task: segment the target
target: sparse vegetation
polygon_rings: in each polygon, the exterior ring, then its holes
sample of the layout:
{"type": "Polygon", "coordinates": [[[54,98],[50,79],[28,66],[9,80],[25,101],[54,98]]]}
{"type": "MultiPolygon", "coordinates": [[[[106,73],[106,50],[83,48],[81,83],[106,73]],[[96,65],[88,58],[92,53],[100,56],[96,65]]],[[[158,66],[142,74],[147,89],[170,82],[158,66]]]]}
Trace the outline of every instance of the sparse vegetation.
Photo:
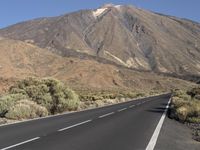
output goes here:
{"type": "Polygon", "coordinates": [[[57,80],[50,78],[43,78],[45,79],[38,78],[34,78],[30,77],[19,81],[9,88],[8,92],[0,97],[0,114],[2,118],[12,119],[17,120],[25,119],[29,119],[37,117],[41,117],[66,111],[71,111],[97,107],[126,101],[135,98],[143,97],[156,93],[152,91],[143,93],[138,91],[121,90],[111,91],[107,90],[103,91],[96,91],[88,90],[80,92],[76,91],[76,92],[66,87],[64,84],[57,80]],[[79,96],[75,93],[78,92],[79,96]]]}
{"type": "Polygon", "coordinates": [[[54,114],[63,112],[69,110],[67,111],[75,110],[78,108],[79,104],[79,98],[77,94],[72,90],[66,87],[64,84],[57,80],[49,78],[42,79],[34,78],[28,78],[18,82],[8,90],[10,91],[5,95],[0,97],[0,113],[1,117],[4,117],[14,119],[24,119],[38,117],[45,116],[49,114],[54,114]]]}
{"type": "Polygon", "coordinates": [[[152,93],[146,93],[146,94],[141,92],[131,91],[86,91],[88,92],[84,91],[85,92],[81,91],[83,92],[78,92],[80,96],[80,99],[83,101],[93,101],[109,99],[113,99],[128,98],[137,98],[146,96],[150,94],[154,94],[152,93]]]}
{"type": "Polygon", "coordinates": [[[147,92],[144,93],[139,91],[123,90],[118,89],[116,90],[111,90],[113,91],[105,90],[107,91],[85,90],[80,91],[82,90],[77,91],[78,95],[79,93],[81,103],[80,105],[80,109],[84,109],[91,108],[100,107],[102,106],[114,104],[128,101],[132,99],[144,97],[151,95],[159,94],[164,92],[155,91],[151,91],[147,92]]]}

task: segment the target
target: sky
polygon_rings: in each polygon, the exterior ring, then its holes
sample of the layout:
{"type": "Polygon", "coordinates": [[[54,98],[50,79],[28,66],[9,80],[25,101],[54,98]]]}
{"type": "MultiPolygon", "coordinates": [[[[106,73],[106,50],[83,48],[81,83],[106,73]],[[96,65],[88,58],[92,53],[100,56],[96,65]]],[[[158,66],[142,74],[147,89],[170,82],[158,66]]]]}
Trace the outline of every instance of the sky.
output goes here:
{"type": "Polygon", "coordinates": [[[156,12],[188,19],[200,22],[200,0],[0,0],[0,28],[1,28],[23,21],[30,20],[36,18],[43,17],[56,16],[75,11],[82,9],[94,9],[99,7],[106,3],[121,4],[129,4],[134,5],[137,7],[149,10],[156,12]]]}

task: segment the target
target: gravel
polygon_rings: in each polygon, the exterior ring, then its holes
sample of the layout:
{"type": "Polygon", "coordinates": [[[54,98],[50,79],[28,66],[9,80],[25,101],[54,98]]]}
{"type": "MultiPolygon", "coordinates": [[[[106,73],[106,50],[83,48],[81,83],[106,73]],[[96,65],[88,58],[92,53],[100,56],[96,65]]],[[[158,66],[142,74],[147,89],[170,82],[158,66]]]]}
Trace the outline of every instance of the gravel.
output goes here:
{"type": "Polygon", "coordinates": [[[191,129],[192,129],[193,137],[193,139],[199,142],[200,142],[200,123],[186,123],[187,126],[191,129]]]}

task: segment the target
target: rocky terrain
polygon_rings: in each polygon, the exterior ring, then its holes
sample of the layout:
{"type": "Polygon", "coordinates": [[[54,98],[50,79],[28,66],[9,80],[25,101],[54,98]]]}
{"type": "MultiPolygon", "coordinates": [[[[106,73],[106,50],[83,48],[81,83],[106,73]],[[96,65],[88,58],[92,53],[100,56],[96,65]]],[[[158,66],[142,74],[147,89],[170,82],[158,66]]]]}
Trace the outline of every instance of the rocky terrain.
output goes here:
{"type": "Polygon", "coordinates": [[[161,90],[165,91],[174,88],[178,88],[182,87],[186,88],[194,85],[193,83],[174,78],[161,76],[154,74],[156,73],[134,71],[123,67],[118,67],[114,65],[102,63],[92,60],[86,60],[77,58],[69,57],[62,57],[55,54],[47,50],[26,42],[4,38],[1,38],[0,43],[0,56],[3,56],[0,60],[0,80],[1,84],[0,89],[2,93],[4,91],[17,80],[32,76],[41,77],[53,77],[61,80],[65,82],[70,86],[77,90],[87,89],[94,90],[133,90],[131,91],[138,90],[161,90]]]}

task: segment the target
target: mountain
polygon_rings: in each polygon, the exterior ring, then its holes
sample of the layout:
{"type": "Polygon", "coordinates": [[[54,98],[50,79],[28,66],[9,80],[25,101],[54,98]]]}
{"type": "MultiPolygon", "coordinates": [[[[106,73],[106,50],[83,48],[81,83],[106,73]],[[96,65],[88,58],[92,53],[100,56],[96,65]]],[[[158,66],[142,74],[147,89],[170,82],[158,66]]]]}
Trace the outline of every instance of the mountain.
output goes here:
{"type": "Polygon", "coordinates": [[[126,67],[146,71],[152,71],[160,73],[182,75],[200,75],[200,24],[189,20],[164,15],[140,9],[133,6],[126,6],[107,4],[95,10],[83,10],[76,12],[56,17],[45,18],[41,18],[20,23],[0,30],[0,36],[23,41],[49,50],[62,56],[70,56],[88,59],[100,59],[107,60],[126,67]]]}
{"type": "Polygon", "coordinates": [[[195,84],[189,82],[178,79],[160,76],[153,73],[136,71],[124,68],[125,67],[119,67],[109,64],[101,63],[94,60],[84,60],[79,58],[67,57],[63,57],[55,54],[47,50],[26,42],[10,39],[0,37],[0,57],[1,55],[0,64],[0,93],[5,91],[15,82],[26,77],[32,76],[41,77],[52,77],[64,81],[69,86],[77,90],[118,90],[123,91],[138,90],[142,89],[143,91],[160,90],[169,90],[173,88],[190,87],[195,84]]]}

